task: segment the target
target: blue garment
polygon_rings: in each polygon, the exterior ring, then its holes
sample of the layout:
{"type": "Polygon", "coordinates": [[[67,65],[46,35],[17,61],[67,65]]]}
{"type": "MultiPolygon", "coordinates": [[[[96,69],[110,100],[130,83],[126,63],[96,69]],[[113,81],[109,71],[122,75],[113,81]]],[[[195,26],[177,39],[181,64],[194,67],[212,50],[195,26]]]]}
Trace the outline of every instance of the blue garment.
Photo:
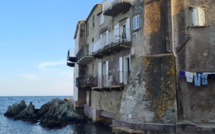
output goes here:
{"type": "Polygon", "coordinates": [[[185,72],[184,71],[180,71],[179,76],[181,77],[185,77],[185,72]]]}
{"type": "Polygon", "coordinates": [[[207,85],[208,83],[208,74],[203,73],[202,76],[202,85],[207,85]]]}
{"type": "Polygon", "coordinates": [[[201,78],[202,74],[198,73],[195,73],[194,76],[194,82],[195,86],[201,86],[201,78]]]}

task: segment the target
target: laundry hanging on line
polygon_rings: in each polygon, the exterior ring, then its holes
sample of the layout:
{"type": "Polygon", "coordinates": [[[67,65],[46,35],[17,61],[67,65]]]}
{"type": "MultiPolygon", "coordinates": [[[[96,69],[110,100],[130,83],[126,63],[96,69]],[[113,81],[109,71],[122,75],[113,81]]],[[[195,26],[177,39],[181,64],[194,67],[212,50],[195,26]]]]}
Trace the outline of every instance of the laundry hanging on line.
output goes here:
{"type": "Polygon", "coordinates": [[[195,86],[199,86],[204,85],[202,86],[208,85],[208,79],[215,79],[215,72],[194,72],[184,71],[180,71],[179,75],[180,77],[184,77],[186,78],[186,82],[190,83],[194,83],[195,86]]]}

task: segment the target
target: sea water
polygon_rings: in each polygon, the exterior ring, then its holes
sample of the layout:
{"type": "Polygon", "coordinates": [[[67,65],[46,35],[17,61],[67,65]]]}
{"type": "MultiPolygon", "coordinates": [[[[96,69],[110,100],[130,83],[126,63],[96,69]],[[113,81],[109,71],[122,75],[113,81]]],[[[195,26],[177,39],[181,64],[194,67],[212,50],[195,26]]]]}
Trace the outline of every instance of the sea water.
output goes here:
{"type": "Polygon", "coordinates": [[[12,119],[5,117],[4,114],[7,110],[8,106],[13,104],[18,103],[22,100],[25,100],[27,106],[31,101],[37,110],[38,109],[44,104],[52,99],[58,98],[61,99],[70,98],[72,97],[62,96],[8,96],[6,97],[0,97],[0,134],[112,134],[111,129],[100,125],[100,126],[95,125],[91,123],[90,123],[83,125],[70,124],[63,128],[59,129],[50,129],[44,128],[39,125],[39,123],[33,124],[27,123],[29,122],[19,121],[15,121],[12,119]]]}

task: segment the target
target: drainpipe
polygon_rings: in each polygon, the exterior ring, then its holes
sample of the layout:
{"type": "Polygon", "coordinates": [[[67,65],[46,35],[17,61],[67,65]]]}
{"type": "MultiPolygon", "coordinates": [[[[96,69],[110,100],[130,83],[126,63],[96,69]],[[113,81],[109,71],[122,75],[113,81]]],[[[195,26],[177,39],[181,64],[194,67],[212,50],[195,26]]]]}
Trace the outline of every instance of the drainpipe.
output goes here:
{"type": "Polygon", "coordinates": [[[171,38],[172,42],[172,51],[175,58],[175,67],[176,73],[175,77],[176,83],[175,81],[176,87],[176,99],[177,115],[177,121],[179,117],[178,110],[179,110],[178,101],[179,100],[178,97],[178,86],[179,88],[178,74],[179,70],[178,67],[179,69],[178,64],[178,56],[176,50],[176,48],[174,40],[175,36],[174,35],[174,27],[175,29],[174,24],[174,17],[173,19],[174,15],[174,0],[170,0],[171,2],[171,6],[170,4],[171,8],[171,27],[172,33],[171,31],[172,36],[171,34],[172,40],[171,38]]]}
{"type": "Polygon", "coordinates": [[[172,38],[171,41],[172,39],[172,51],[174,55],[174,57],[177,57],[176,51],[175,47],[176,49],[174,41],[174,21],[173,16],[174,18],[173,11],[174,13],[173,9],[174,11],[173,6],[173,0],[171,0],[171,27],[172,33],[171,31],[172,36],[171,34],[172,38]]]}

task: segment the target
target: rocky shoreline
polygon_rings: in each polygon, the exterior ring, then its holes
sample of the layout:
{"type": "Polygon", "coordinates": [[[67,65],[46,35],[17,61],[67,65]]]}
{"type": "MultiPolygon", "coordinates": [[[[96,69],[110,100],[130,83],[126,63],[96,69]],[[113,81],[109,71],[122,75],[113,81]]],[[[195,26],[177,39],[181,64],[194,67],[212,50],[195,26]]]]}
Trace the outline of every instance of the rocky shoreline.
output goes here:
{"type": "Polygon", "coordinates": [[[42,127],[53,128],[61,128],[69,124],[75,123],[76,124],[85,123],[88,121],[87,120],[83,114],[79,112],[77,112],[74,108],[73,102],[69,99],[59,100],[61,99],[53,99],[43,105],[42,105],[40,109],[35,109],[35,108],[31,101],[28,107],[23,99],[19,104],[14,104],[8,107],[7,111],[3,115],[7,117],[16,120],[22,120],[31,123],[39,123],[42,127]]]}

